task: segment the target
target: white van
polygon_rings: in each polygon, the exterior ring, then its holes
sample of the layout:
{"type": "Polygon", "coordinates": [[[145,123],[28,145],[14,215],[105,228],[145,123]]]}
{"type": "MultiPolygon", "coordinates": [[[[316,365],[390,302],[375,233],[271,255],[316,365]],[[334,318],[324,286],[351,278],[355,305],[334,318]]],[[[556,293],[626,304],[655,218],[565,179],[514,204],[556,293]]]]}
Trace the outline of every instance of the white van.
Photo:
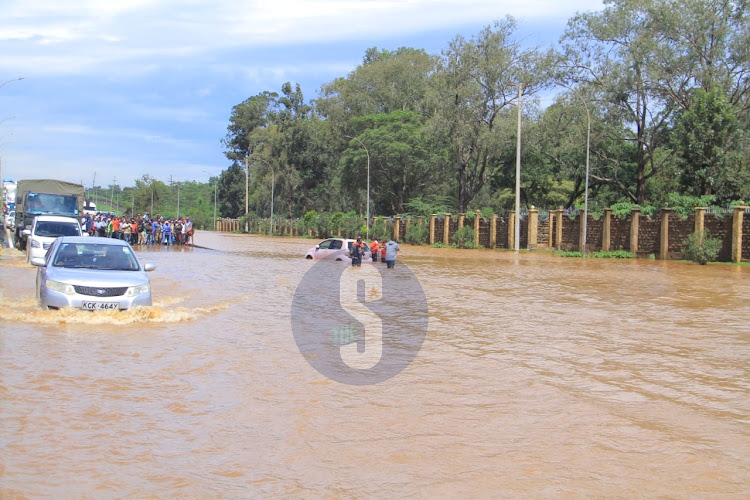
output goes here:
{"type": "Polygon", "coordinates": [[[57,237],[64,236],[82,236],[83,234],[80,223],[77,219],[72,217],[39,215],[34,218],[31,229],[23,230],[27,237],[27,260],[29,263],[33,257],[44,257],[50,245],[57,237]]]}

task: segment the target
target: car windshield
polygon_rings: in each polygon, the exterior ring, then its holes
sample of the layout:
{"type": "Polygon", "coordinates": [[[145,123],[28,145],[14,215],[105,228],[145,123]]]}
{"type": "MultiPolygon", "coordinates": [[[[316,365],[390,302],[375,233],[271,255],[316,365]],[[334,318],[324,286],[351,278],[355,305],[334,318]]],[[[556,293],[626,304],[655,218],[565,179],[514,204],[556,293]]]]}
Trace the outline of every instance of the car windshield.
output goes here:
{"type": "Polygon", "coordinates": [[[138,261],[130,248],[125,246],[89,243],[62,243],[55,256],[53,264],[56,267],[127,271],[137,271],[139,267],[138,261]]]}
{"type": "Polygon", "coordinates": [[[33,234],[40,237],[49,237],[72,236],[80,236],[80,232],[78,224],[73,222],[64,222],[38,221],[33,234]]]}

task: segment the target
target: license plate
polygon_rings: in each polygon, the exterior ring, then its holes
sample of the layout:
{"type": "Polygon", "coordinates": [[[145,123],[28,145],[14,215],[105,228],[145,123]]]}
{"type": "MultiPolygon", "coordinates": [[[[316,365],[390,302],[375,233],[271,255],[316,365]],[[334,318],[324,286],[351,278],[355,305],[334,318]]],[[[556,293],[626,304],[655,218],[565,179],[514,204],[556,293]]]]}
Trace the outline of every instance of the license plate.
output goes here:
{"type": "Polygon", "coordinates": [[[119,308],[119,303],[115,302],[83,302],[81,308],[85,310],[110,310],[119,308]]]}

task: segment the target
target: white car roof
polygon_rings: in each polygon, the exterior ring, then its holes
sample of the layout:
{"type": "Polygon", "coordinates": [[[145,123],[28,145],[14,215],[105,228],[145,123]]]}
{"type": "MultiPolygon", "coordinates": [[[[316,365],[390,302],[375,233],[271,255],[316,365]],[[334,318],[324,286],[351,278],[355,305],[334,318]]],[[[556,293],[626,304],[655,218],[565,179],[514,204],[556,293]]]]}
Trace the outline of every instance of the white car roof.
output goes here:
{"type": "Polygon", "coordinates": [[[61,216],[45,215],[38,215],[35,217],[35,221],[61,222],[70,222],[79,223],[78,219],[74,217],[61,216]]]}

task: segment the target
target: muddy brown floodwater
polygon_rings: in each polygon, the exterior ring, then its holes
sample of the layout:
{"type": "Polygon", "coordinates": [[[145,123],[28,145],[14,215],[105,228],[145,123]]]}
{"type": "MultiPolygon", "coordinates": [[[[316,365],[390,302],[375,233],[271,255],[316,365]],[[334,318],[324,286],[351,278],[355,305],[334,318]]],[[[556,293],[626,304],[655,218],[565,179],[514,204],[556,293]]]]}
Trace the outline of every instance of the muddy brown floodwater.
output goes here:
{"type": "Polygon", "coordinates": [[[34,301],[34,271],[16,251],[6,250],[0,258],[0,498],[180,498],[321,497],[325,498],[606,497],[748,498],[750,488],[750,267],[636,260],[566,259],[547,254],[452,250],[405,246],[398,259],[420,279],[430,310],[426,340],[414,361],[395,377],[374,385],[354,386],[328,380],[309,365],[296,346],[289,322],[294,290],[312,264],[301,257],[315,241],[199,232],[196,241],[205,248],[158,248],[138,251],[139,259],[159,266],[151,275],[156,305],[133,313],[40,311],[34,301]]]}

